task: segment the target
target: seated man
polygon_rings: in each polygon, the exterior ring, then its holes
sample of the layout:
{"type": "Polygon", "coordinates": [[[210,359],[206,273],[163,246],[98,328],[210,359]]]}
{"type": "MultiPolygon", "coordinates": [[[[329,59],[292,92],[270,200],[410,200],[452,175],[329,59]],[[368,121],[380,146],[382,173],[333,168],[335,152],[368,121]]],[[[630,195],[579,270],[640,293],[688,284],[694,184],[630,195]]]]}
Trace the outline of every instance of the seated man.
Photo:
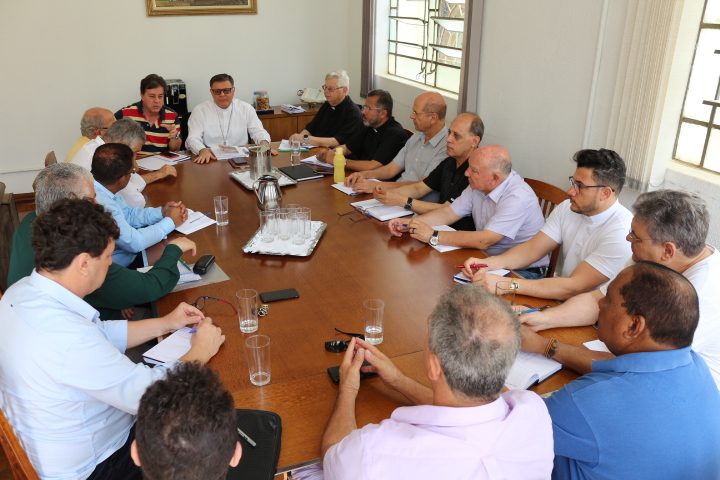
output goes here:
{"type": "Polygon", "coordinates": [[[248,133],[256,144],[264,144],[269,146],[270,136],[264,128],[253,107],[249,104],[234,98],[235,87],[233,78],[227,74],[217,74],[210,79],[210,91],[213,97],[212,101],[208,100],[196,106],[188,120],[189,133],[186,142],[187,149],[197,156],[193,161],[197,163],[206,163],[217,158],[213,154],[212,149],[217,148],[220,144],[230,146],[245,145],[249,143],[248,133]]]}
{"type": "MultiPolygon", "coordinates": [[[[627,237],[632,249],[632,259],[628,261],[629,265],[642,261],[652,261],[672,269],[685,276],[696,289],[699,300],[700,319],[694,337],[692,347],[706,362],[716,382],[720,387],[720,298],[717,294],[717,287],[720,282],[720,255],[714,247],[705,244],[709,228],[710,214],[704,201],[696,194],[669,190],[660,190],[641,194],[633,206],[635,215],[632,220],[632,228],[627,237]]],[[[597,321],[599,312],[598,301],[606,295],[606,287],[573,297],[559,306],[539,312],[524,314],[518,318],[530,328],[524,332],[524,337],[538,339],[529,331],[566,326],[592,325],[597,321]]],[[[611,354],[589,350],[559,343],[555,351],[554,359],[581,373],[591,372],[592,359],[612,358],[611,354]]]]}
{"type": "MultiPolygon", "coordinates": [[[[389,92],[378,89],[369,92],[362,110],[362,116],[363,126],[345,145],[341,145],[344,154],[347,158],[346,169],[359,171],[373,169],[387,164],[392,161],[408,140],[406,132],[400,123],[396,121],[392,115],[393,105],[393,99],[389,92]]],[[[332,165],[336,149],[328,149],[323,156],[318,158],[332,165]]]]}
{"type": "Polygon", "coordinates": [[[87,110],[82,117],[80,125],[81,132],[81,136],[75,143],[66,157],[65,162],[71,162],[73,158],[83,145],[106,132],[109,127],[115,122],[115,117],[111,111],[103,108],[96,107],[87,110]]]}
{"type": "MultiPolygon", "coordinates": [[[[447,156],[445,143],[448,133],[445,125],[446,105],[442,96],[435,92],[427,92],[418,96],[413,105],[413,111],[410,117],[417,132],[406,143],[392,162],[378,168],[356,172],[348,176],[345,181],[345,185],[352,187],[356,192],[371,193],[378,184],[366,179],[390,180],[400,175],[396,182],[383,182],[382,186],[389,189],[398,187],[424,180],[447,156]]],[[[422,200],[436,203],[439,197],[436,193],[432,193],[422,200]]]]}
{"type": "Polygon", "coordinates": [[[317,146],[334,147],[344,144],[353,137],[362,125],[362,115],[358,106],[353,102],[348,94],[349,88],[349,78],[343,69],[326,74],[325,83],[322,87],[326,101],[320,108],[317,114],[302,132],[291,135],[290,140],[296,140],[317,146]]]}
{"type": "MultiPolygon", "coordinates": [[[[448,157],[435,168],[424,180],[393,189],[387,189],[382,184],[375,186],[374,197],[385,205],[392,206],[400,206],[419,214],[423,214],[442,209],[458,199],[469,185],[467,174],[468,160],[477,148],[484,134],[484,125],[480,117],[472,113],[465,113],[456,117],[449,128],[446,150],[448,157]],[[438,203],[419,200],[434,192],[439,194],[438,203]]],[[[388,225],[394,235],[401,236],[403,232],[410,231],[412,237],[427,243],[432,235],[432,228],[427,232],[416,232],[401,226],[409,221],[406,217],[388,225]]],[[[449,223],[435,223],[431,225],[449,225],[457,230],[475,231],[474,219],[468,215],[449,223]]]]}
{"type": "Polygon", "coordinates": [[[183,303],[165,317],[129,322],[123,320],[100,321],[96,311],[81,299],[102,285],[119,232],[116,222],[102,207],[87,200],[61,199],[33,222],[32,242],[35,253],[36,271],[9,288],[0,301],[0,398],[0,405],[40,478],[87,479],[140,478],[139,469],[132,464],[129,453],[134,434],[133,425],[141,397],[149,385],[166,374],[168,363],[154,368],[134,363],[122,354],[125,350],[190,324],[197,324],[190,351],[179,360],[206,362],[215,355],[225,338],[217,327],[196,308],[183,303]]]}
{"type": "MultiPolygon", "coordinates": [[[[135,158],[145,143],[145,133],[138,123],[130,119],[122,119],[113,123],[104,136],[97,137],[83,146],[71,161],[89,170],[91,169],[93,155],[98,147],[107,143],[118,143],[126,145],[131,148],[134,154],[133,165],[137,169],[135,158]]],[[[160,169],[154,172],[147,172],[143,175],[133,172],[127,186],[118,193],[130,207],[144,207],[146,202],[142,192],[146,185],[169,176],[178,176],[175,167],[168,165],[163,165],[160,169]]]]}
{"type": "Polygon", "coordinates": [[[235,409],[232,396],[225,388],[215,370],[197,363],[182,363],[168,372],[166,378],[153,383],[141,397],[136,426],[136,437],[131,446],[131,456],[136,465],[141,466],[144,480],[174,480],[225,479],[229,466],[237,466],[243,451],[238,439],[235,409]]]}
{"type": "Polygon", "coordinates": [[[117,111],[115,115],[116,119],[129,118],[139,123],[143,128],[146,134],[146,141],[139,153],[144,156],[170,151],[176,151],[181,148],[182,140],[180,136],[179,126],[180,120],[178,114],[164,104],[167,85],[163,78],[155,74],[150,74],[141,80],[140,89],[141,100],[117,111]]]}
{"type": "MultiPolygon", "coordinates": [[[[431,388],[403,375],[385,355],[375,347],[359,339],[352,339],[340,367],[340,385],[336,404],[322,439],[323,468],[327,479],[392,479],[405,478],[470,479],[499,478],[524,480],[548,478],[552,469],[552,446],[551,423],[541,399],[534,392],[515,390],[501,393],[505,380],[518,352],[520,339],[519,323],[504,302],[471,285],[455,285],[442,295],[429,319],[429,333],[423,356],[423,363],[431,388]],[[354,403],[360,387],[360,370],[377,372],[386,386],[403,394],[417,406],[397,408],[389,419],[357,429],[354,403]],[[360,367],[365,359],[372,367],[360,367]]],[[[311,478],[309,470],[307,476],[292,474],[295,479],[311,478]]]]}
{"type": "MultiPolygon", "coordinates": [[[[412,237],[424,242],[484,250],[489,255],[498,255],[529,240],[539,232],[544,223],[544,218],[534,191],[512,168],[512,162],[508,152],[500,145],[489,145],[477,149],[470,155],[469,166],[465,172],[470,186],[452,203],[411,219],[401,218],[391,220],[388,226],[393,234],[399,236],[408,231],[412,237]],[[437,232],[431,226],[451,224],[471,215],[478,231],[466,232],[437,232]],[[409,226],[403,227],[403,222],[409,226]]],[[[546,256],[517,272],[529,278],[543,278],[549,260],[546,256]]],[[[400,189],[387,191],[393,193],[400,189]]]]}
{"type": "Polygon", "coordinates": [[[148,208],[130,208],[117,193],[128,185],[130,176],[133,171],[133,152],[128,146],[114,143],[100,146],[95,152],[92,165],[92,173],[95,180],[94,186],[97,194],[97,201],[110,212],[120,228],[120,236],[116,243],[116,248],[113,254],[113,262],[126,267],[132,264],[138,253],[163,239],[178,226],[187,220],[187,212],[182,202],[168,202],[164,207],[148,208]]]}
{"type": "Polygon", "coordinates": [[[552,479],[704,479],[719,478],[720,463],[720,395],[706,364],[690,347],[698,321],[698,298],[690,282],[677,272],[657,264],[643,262],[623,270],[608,287],[608,295],[599,302],[598,335],[617,358],[592,362],[592,372],[572,382],[545,400],[553,422],[555,459],[552,479]]]}
{"type": "MultiPolygon", "coordinates": [[[[85,297],[83,300],[99,311],[101,319],[131,318],[131,307],[154,301],[170,292],[179,281],[178,261],[184,252],[190,251],[193,256],[196,252],[196,244],[185,237],[179,237],[168,244],[162,255],[147,273],[131,270],[114,263],[110,267],[102,286],[85,297]]],[[[35,181],[35,194],[36,210],[28,213],[21,222],[13,235],[8,278],[8,286],[31,274],[34,267],[35,255],[31,242],[31,232],[32,224],[37,216],[47,212],[56,201],[65,198],[83,198],[95,201],[95,193],[93,177],[88,171],[77,165],[61,163],[48,166],[39,173],[35,181]]]]}
{"type": "Polygon", "coordinates": [[[624,161],[616,152],[607,149],[593,150],[580,150],[573,156],[577,166],[574,176],[570,177],[569,198],[555,208],[538,234],[528,241],[501,254],[483,259],[471,258],[465,262],[464,273],[476,283],[495,292],[493,285],[505,278],[484,273],[488,270],[507,269],[513,270],[525,268],[549,254],[561,243],[563,260],[562,278],[518,279],[514,281],[518,294],[551,299],[567,299],[575,295],[593,290],[613,278],[631,255],[630,246],[624,238],[630,228],[632,214],[618,202],[618,196],[624,184],[626,171],[624,161]],[[488,269],[472,268],[472,264],[488,264],[488,269]]]}

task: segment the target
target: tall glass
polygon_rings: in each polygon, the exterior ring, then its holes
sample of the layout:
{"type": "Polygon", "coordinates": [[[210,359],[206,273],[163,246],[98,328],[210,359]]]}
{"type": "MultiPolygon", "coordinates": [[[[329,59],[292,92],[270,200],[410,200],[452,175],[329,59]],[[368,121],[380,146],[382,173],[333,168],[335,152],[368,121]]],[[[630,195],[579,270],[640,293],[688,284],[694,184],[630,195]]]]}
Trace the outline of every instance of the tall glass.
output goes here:
{"type": "Polygon", "coordinates": [[[365,333],[366,341],[371,344],[376,345],[382,343],[384,336],[384,327],[383,322],[385,302],[378,299],[371,299],[364,302],[365,333]]]}
{"type": "Polygon", "coordinates": [[[275,210],[270,210],[266,211],[260,211],[260,233],[261,241],[265,243],[272,243],[275,239],[275,210]]]}
{"type": "Polygon", "coordinates": [[[249,374],[251,383],[258,386],[262,386],[268,384],[271,379],[271,366],[270,343],[270,338],[265,335],[253,335],[246,339],[245,343],[246,347],[245,351],[249,374]]]}
{"type": "Polygon", "coordinates": [[[302,207],[297,211],[304,215],[304,227],[303,238],[308,239],[311,235],[311,209],[308,207],[302,207]]]}
{"type": "Polygon", "coordinates": [[[244,289],[236,292],[238,317],[241,332],[246,333],[252,333],[258,330],[258,291],[251,289],[244,289]]]}
{"type": "Polygon", "coordinates": [[[214,199],[214,203],[215,213],[217,225],[221,226],[225,226],[229,224],[228,207],[228,196],[215,196],[214,199]]]}
{"type": "Polygon", "coordinates": [[[298,165],[300,162],[300,157],[301,145],[300,141],[295,140],[291,142],[291,165],[298,165]]]}

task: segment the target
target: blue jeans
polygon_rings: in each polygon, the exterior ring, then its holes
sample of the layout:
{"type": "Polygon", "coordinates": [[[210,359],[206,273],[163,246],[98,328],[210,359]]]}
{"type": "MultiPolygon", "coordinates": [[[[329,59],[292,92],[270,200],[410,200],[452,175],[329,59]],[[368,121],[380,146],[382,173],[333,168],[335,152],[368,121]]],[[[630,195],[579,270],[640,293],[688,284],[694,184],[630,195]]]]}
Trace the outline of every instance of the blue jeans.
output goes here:
{"type": "Polygon", "coordinates": [[[541,279],[545,278],[545,275],[547,271],[547,267],[539,267],[542,272],[538,272],[534,268],[533,271],[523,270],[515,270],[515,274],[516,273],[527,279],[541,279]]]}

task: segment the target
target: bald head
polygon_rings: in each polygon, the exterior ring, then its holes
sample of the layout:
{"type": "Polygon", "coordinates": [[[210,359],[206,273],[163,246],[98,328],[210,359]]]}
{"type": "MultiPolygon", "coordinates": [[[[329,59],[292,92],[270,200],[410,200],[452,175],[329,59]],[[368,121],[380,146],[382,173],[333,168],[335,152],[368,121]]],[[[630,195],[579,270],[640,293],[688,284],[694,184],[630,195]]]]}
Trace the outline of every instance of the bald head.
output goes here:
{"type": "Polygon", "coordinates": [[[482,168],[486,169],[491,173],[498,173],[504,180],[509,175],[512,169],[512,161],[508,151],[503,147],[499,145],[486,145],[475,150],[470,157],[476,157],[480,162],[482,168]]]}
{"type": "Polygon", "coordinates": [[[430,113],[435,113],[440,121],[444,121],[446,114],[447,106],[443,97],[438,92],[427,92],[418,96],[416,100],[421,107],[421,112],[430,113]]]}
{"type": "Polygon", "coordinates": [[[82,117],[80,126],[82,135],[92,139],[96,138],[98,135],[102,135],[115,121],[115,117],[111,111],[103,108],[96,107],[87,110],[82,117]]]}

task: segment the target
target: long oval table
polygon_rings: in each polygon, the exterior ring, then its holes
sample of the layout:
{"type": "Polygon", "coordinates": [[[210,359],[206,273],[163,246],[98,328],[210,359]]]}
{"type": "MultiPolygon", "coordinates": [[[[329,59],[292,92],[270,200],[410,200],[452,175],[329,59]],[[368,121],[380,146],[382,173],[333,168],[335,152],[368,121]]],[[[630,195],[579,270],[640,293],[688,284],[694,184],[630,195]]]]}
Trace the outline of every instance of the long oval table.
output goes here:
{"type": "MultiPolygon", "coordinates": [[[[324,350],[324,341],[349,339],[333,330],[364,332],[362,305],[366,299],[377,298],[386,301],[384,342],[378,347],[411,377],[429,385],[422,369],[421,356],[427,334],[427,319],[441,293],[454,283],[452,277],[466,258],[482,252],[463,249],[442,253],[407,236],[393,237],[381,222],[357,212],[339,216],[355,209],[349,203],[371,198],[371,195],[349,196],[331,187],[333,176],[300,182],[296,185],[282,188],[284,204],[296,203],[312,208],[312,220],[325,222],[328,226],[312,254],[307,257],[277,256],[244,253],[242,248],[260,226],[255,194],[230,177],[232,166],[223,160],[204,164],[185,162],[177,166],[178,176],[150,184],[145,191],[149,205],[161,205],[171,200],[181,200],[191,209],[214,214],[213,197],[219,195],[229,196],[229,225],[222,227],[214,225],[188,235],[198,246],[198,257],[184,256],[185,262],[192,263],[201,255],[211,253],[231,280],[169,294],[156,303],[160,314],[168,313],[181,301],[192,303],[199,295],[209,295],[235,304],[235,291],[249,287],[261,293],[295,287],[301,297],[270,304],[269,315],[260,318],[258,333],[271,337],[272,381],[262,388],[251,384],[243,352],[245,335],[240,332],[237,318],[230,307],[219,302],[207,302],[204,312],[222,327],[227,340],[211,363],[234,396],[237,407],[275,411],[283,418],[282,447],[278,472],[316,461],[320,454],[320,440],[335,401],[337,389],[326,373],[327,368],[340,364],[343,355],[324,350]]],[[[403,396],[387,389],[378,378],[363,381],[357,403],[358,426],[388,418],[393,409],[409,403],[403,396]]],[[[575,345],[598,337],[593,327],[551,329],[542,334],[575,345]]],[[[564,369],[531,390],[541,393],[555,390],[578,376],[574,371],[564,369]]],[[[518,295],[516,303],[539,307],[553,302],[518,295]]],[[[282,153],[273,159],[273,165],[279,167],[290,165],[289,153],[282,153]]],[[[158,257],[166,241],[148,250],[150,261],[158,257]]]]}

